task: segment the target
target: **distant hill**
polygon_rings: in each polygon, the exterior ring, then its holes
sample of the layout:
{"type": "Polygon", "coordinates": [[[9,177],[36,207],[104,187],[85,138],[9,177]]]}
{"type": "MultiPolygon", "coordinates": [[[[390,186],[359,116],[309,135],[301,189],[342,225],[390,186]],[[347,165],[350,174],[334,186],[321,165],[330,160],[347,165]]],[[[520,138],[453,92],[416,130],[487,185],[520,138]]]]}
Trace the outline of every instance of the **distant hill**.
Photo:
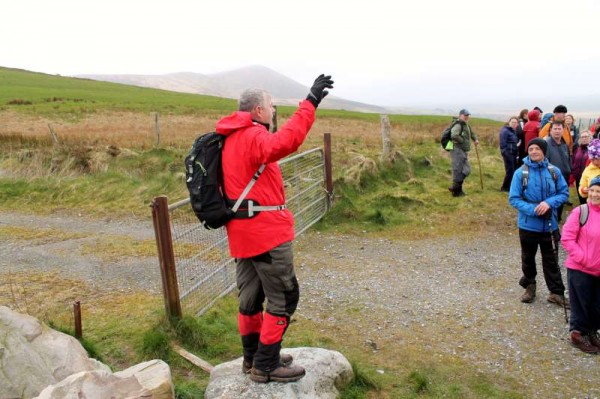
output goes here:
{"type": "MultiPolygon", "coordinates": [[[[277,104],[297,105],[299,99],[304,98],[308,92],[309,88],[275,71],[263,66],[249,66],[234,70],[212,74],[202,74],[190,72],[184,72],[161,75],[105,75],[95,74],[77,75],[77,77],[123,84],[196,94],[202,94],[237,99],[242,91],[250,87],[261,88],[271,92],[277,104]]],[[[383,107],[347,100],[330,95],[322,102],[322,108],[341,109],[352,111],[382,113],[389,112],[383,107]]]]}

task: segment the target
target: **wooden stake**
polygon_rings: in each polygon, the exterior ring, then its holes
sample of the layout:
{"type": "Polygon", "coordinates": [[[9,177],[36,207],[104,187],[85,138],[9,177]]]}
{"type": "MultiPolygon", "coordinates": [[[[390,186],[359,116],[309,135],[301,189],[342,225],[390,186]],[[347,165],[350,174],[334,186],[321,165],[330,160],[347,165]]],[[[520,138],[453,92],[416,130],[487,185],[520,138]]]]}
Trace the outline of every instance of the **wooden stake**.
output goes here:
{"type": "Polygon", "coordinates": [[[82,327],[81,314],[81,310],[80,301],[78,301],[74,303],[74,314],[75,332],[75,336],[78,340],[82,338],[82,327]]]}
{"type": "Polygon", "coordinates": [[[53,144],[55,146],[59,144],[59,142],[58,137],[51,124],[48,124],[48,126],[53,144]]]}
{"type": "Polygon", "coordinates": [[[159,114],[157,111],[155,114],[155,128],[157,139],[157,144],[155,145],[159,146],[160,144],[160,131],[159,118],[159,114]]]}
{"type": "Polygon", "coordinates": [[[214,366],[193,354],[176,344],[172,343],[174,350],[181,356],[196,366],[200,368],[209,373],[214,369],[214,366]]]}
{"type": "Polygon", "coordinates": [[[380,115],[381,123],[381,129],[383,147],[382,154],[382,161],[387,162],[391,160],[392,153],[392,149],[393,145],[391,141],[390,134],[391,127],[388,115],[383,114],[380,115]]]}

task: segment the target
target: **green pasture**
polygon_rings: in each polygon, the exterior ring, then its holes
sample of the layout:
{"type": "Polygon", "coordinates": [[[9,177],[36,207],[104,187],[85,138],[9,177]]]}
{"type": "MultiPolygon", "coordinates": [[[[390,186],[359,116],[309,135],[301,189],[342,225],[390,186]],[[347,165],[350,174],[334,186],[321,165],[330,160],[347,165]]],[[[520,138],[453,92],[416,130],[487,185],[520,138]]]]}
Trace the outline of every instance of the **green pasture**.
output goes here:
{"type": "MultiPolygon", "coordinates": [[[[372,137],[355,134],[333,134],[335,194],[334,206],[317,229],[351,234],[365,231],[389,236],[440,237],[450,234],[476,234],[486,229],[513,227],[514,214],[507,204],[506,194],[499,191],[504,170],[495,139],[500,122],[473,119],[472,125],[483,137],[479,155],[484,185],[481,189],[476,153],[471,153],[472,174],[466,182],[467,198],[452,198],[447,189],[451,179],[449,158],[436,141],[451,117],[391,115],[392,136],[397,154],[393,162],[380,161],[379,115],[321,109],[318,116],[332,120],[338,132],[352,131],[356,122],[366,123],[372,137]]],[[[190,143],[158,148],[132,148],[118,156],[105,155],[104,149],[71,144],[53,147],[48,137],[27,137],[12,133],[0,136],[0,210],[40,214],[63,212],[98,217],[146,219],[150,217],[149,204],[156,195],[167,195],[173,202],[187,196],[183,177],[183,160],[190,143]]],[[[111,301],[96,300],[93,314],[87,315],[86,341],[110,366],[119,367],[148,358],[162,358],[171,364],[178,398],[200,398],[207,383],[207,375],[190,365],[172,352],[169,342],[176,341],[213,363],[230,360],[239,355],[239,338],[235,327],[236,301],[233,295],[222,299],[202,318],[185,319],[173,326],[164,319],[161,299],[141,295],[124,295],[111,301]]],[[[176,114],[226,114],[236,107],[234,100],[142,88],[0,68],[0,113],[9,110],[28,115],[72,121],[93,112],[170,112],[176,114]]],[[[298,328],[291,328],[285,344],[292,346],[316,346],[340,350],[351,360],[357,377],[341,398],[415,398],[462,397],[518,398],[519,383],[483,374],[465,364],[427,354],[419,350],[406,352],[393,373],[379,375],[371,353],[346,342],[336,342],[335,331],[327,332],[308,320],[297,318],[298,328]]],[[[69,320],[46,309],[38,311],[56,325],[68,328],[69,320]]],[[[59,289],[61,284],[39,275],[39,285],[59,289]]],[[[285,119],[295,108],[281,106],[280,116],[285,119]]],[[[119,246],[107,243],[111,256],[119,256],[119,246]]],[[[32,286],[31,276],[23,276],[22,287],[32,286]]],[[[320,138],[313,138],[309,145],[319,145],[320,138]]],[[[96,294],[90,293],[92,304],[96,294]]],[[[132,255],[123,249],[123,256],[132,255]]]]}

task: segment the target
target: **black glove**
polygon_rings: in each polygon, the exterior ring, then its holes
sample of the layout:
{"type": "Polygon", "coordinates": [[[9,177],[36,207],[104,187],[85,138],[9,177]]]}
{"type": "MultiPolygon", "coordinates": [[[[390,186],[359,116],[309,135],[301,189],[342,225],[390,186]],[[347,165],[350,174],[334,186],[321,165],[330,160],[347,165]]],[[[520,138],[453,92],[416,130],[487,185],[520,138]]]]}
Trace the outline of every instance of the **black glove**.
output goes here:
{"type": "Polygon", "coordinates": [[[326,88],[332,89],[334,81],[331,80],[331,75],[327,75],[321,74],[314,82],[307,97],[307,98],[316,108],[324,97],[329,93],[326,88]]]}

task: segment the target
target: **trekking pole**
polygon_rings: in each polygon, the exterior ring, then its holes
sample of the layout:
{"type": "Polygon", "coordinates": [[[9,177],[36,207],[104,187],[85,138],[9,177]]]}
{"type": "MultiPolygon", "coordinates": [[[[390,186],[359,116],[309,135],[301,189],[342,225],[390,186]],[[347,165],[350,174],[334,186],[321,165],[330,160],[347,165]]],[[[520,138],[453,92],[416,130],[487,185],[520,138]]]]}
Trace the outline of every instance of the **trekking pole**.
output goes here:
{"type": "Polygon", "coordinates": [[[483,186],[482,172],[480,159],[478,150],[478,146],[476,143],[475,146],[476,153],[479,169],[480,182],[482,190],[483,190],[484,187],[483,186]]]}
{"type": "MultiPolygon", "coordinates": [[[[554,232],[551,231],[551,236],[552,248],[557,266],[560,272],[559,260],[558,255],[558,245],[555,240],[554,232]]],[[[567,310],[566,305],[566,298],[563,292],[563,306],[565,317],[565,321],[568,325],[569,322],[567,310]]]]}

